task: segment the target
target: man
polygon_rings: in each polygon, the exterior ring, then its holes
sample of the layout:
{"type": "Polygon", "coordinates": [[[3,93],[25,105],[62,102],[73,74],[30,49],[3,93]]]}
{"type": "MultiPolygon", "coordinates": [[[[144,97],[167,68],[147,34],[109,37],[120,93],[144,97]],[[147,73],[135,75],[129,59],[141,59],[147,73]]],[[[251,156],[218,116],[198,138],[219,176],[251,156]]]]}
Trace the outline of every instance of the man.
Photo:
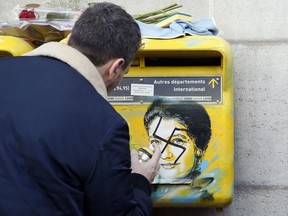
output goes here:
{"type": "Polygon", "coordinates": [[[130,156],[128,125],[106,100],[107,94],[113,90],[128,70],[141,41],[141,37],[139,29],[133,18],[120,7],[110,3],[98,3],[93,7],[87,9],[75,24],[68,42],[69,46],[55,42],[47,43],[22,57],[0,58],[0,199],[0,216],[7,216],[52,216],[61,215],[65,216],[92,215],[102,216],[131,215],[151,215],[150,184],[159,169],[158,161],[160,156],[160,148],[154,145],[155,153],[151,160],[145,163],[139,163],[137,152],[133,150],[130,156]]]}

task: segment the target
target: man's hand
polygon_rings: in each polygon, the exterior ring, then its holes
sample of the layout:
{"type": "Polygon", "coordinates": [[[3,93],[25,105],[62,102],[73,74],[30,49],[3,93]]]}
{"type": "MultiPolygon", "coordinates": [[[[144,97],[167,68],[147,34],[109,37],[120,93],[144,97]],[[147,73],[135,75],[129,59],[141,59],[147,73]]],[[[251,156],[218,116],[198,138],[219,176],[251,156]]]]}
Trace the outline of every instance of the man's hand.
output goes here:
{"type": "Polygon", "coordinates": [[[154,153],[151,159],[146,162],[140,162],[139,159],[138,153],[135,149],[131,150],[131,165],[132,173],[137,173],[142,175],[146,177],[149,181],[151,183],[156,175],[160,167],[159,160],[161,156],[161,152],[160,148],[157,144],[153,144],[154,149],[154,153]]]}

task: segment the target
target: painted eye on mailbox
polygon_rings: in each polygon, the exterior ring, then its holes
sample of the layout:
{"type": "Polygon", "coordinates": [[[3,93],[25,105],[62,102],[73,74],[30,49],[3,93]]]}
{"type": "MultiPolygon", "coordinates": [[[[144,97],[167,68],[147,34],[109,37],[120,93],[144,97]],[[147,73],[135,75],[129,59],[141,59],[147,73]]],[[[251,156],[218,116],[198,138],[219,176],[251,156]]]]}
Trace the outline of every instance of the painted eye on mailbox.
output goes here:
{"type": "Polygon", "coordinates": [[[172,143],[177,145],[184,146],[186,142],[187,141],[181,138],[173,138],[171,141],[172,143]]]}
{"type": "Polygon", "coordinates": [[[157,139],[151,139],[150,142],[151,146],[153,144],[160,145],[161,143],[161,141],[157,139]]]}

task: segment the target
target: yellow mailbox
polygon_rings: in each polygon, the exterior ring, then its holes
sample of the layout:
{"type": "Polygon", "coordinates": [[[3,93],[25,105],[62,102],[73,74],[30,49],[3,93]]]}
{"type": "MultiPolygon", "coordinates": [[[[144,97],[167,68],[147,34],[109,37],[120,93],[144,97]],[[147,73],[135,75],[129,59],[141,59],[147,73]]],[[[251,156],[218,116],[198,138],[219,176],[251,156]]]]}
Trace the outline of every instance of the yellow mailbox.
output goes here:
{"type": "Polygon", "coordinates": [[[0,57],[7,56],[19,56],[34,49],[35,47],[29,43],[24,40],[23,39],[11,36],[0,36],[0,57]]]}
{"type": "Polygon", "coordinates": [[[149,158],[153,153],[152,143],[160,145],[162,153],[160,161],[160,169],[152,184],[152,199],[155,207],[213,207],[222,208],[231,203],[233,196],[234,173],[233,112],[233,83],[232,56],[229,44],[224,40],[215,36],[189,36],[170,40],[143,39],[143,46],[138,52],[129,73],[125,76],[121,84],[109,95],[108,100],[127,121],[130,128],[130,147],[137,149],[143,160],[149,158]]]}

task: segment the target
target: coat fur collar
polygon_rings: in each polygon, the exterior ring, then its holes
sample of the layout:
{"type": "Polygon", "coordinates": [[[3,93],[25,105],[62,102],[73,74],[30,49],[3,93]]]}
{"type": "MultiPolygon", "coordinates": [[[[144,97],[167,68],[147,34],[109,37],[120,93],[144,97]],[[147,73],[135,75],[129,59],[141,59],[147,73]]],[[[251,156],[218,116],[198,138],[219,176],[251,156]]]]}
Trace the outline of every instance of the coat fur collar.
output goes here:
{"type": "Polygon", "coordinates": [[[77,50],[67,45],[61,43],[55,42],[50,42],[45,44],[29,52],[24,54],[24,56],[47,56],[56,58],[68,64],[77,71],[85,78],[88,80],[98,93],[104,97],[107,101],[107,92],[106,87],[102,78],[96,67],[92,63],[87,57],[77,50]]]}

